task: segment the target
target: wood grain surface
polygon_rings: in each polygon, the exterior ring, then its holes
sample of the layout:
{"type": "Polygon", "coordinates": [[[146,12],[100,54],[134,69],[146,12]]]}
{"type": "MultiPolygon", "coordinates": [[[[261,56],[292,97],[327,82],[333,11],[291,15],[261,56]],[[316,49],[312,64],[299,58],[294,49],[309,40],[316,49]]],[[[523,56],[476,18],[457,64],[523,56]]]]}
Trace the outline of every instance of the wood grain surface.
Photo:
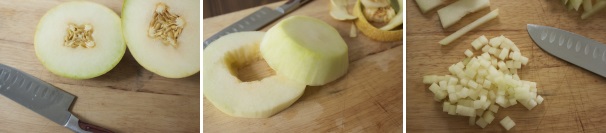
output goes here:
{"type": "MultiPolygon", "coordinates": [[[[506,131],[498,122],[506,116],[511,117],[517,125],[509,131],[518,132],[606,132],[606,96],[606,78],[600,76],[552,56],[541,49],[532,41],[526,30],[526,24],[537,24],[555,27],[577,33],[601,42],[606,42],[606,15],[601,12],[585,20],[580,19],[581,13],[567,10],[565,6],[559,1],[549,0],[540,0],[490,1],[492,10],[499,8],[500,12],[498,18],[466,34],[459,39],[447,46],[439,46],[438,41],[488,12],[488,10],[483,10],[469,15],[450,28],[442,29],[435,9],[422,15],[415,2],[411,0],[407,0],[406,80],[406,131],[415,132],[502,132],[506,131]],[[529,64],[518,71],[522,79],[533,81],[538,83],[539,93],[546,99],[542,104],[529,111],[521,105],[516,105],[505,109],[500,108],[494,121],[483,130],[478,126],[468,126],[468,117],[452,116],[442,112],[442,104],[433,100],[433,94],[426,88],[430,86],[422,84],[422,76],[433,74],[443,75],[448,74],[447,67],[463,59],[465,49],[472,49],[470,42],[481,35],[492,37],[503,35],[509,38],[520,47],[522,54],[530,58],[529,64]]],[[[476,51],[476,55],[481,53],[476,51]]]]}
{"type": "MultiPolygon", "coordinates": [[[[128,51],[117,66],[106,74],[96,78],[84,80],[76,80],[60,77],[51,73],[43,67],[36,57],[33,46],[34,33],[39,20],[49,9],[68,0],[1,0],[0,5],[0,63],[14,67],[41,79],[78,97],[72,105],[71,111],[82,120],[118,132],[198,132],[200,119],[200,74],[180,79],[167,79],[146,70],[135,61],[128,51]]],[[[0,132],[71,132],[71,131],[22,106],[3,96],[0,96],[0,132]]],[[[123,1],[119,0],[94,0],[110,8],[120,15],[123,1]]]]}
{"type": "MultiPolygon", "coordinates": [[[[309,3],[286,16],[301,15],[313,17],[324,21],[336,28],[348,45],[350,63],[348,73],[340,79],[319,87],[307,87],[303,96],[291,106],[283,111],[269,118],[259,119],[236,118],[223,113],[217,109],[206,99],[203,103],[203,132],[210,132],[402,132],[403,126],[403,109],[402,105],[403,87],[403,42],[379,42],[371,40],[359,33],[357,38],[350,38],[349,33],[352,22],[337,21],[330,17],[328,12],[329,0],[316,0],[309,3]]],[[[262,7],[253,8],[203,20],[203,37],[207,38],[247,15],[262,7]]],[[[239,71],[243,73],[254,73],[240,75],[252,79],[268,76],[273,74],[264,61],[259,61],[239,71]]],[[[266,5],[268,7],[275,8],[284,3],[284,1],[266,5]]],[[[353,0],[349,0],[349,8],[353,7],[353,0]]],[[[276,22],[263,29],[264,32],[276,22]]]]}

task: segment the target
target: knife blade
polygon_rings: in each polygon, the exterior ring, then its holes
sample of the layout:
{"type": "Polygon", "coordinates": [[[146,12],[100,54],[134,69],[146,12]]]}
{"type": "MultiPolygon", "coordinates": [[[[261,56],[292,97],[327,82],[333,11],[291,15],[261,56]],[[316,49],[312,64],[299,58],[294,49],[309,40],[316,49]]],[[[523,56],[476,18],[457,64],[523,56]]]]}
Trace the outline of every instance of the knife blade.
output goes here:
{"type": "Polygon", "coordinates": [[[81,121],[68,110],[75,98],[75,96],[57,88],[33,76],[11,67],[1,64],[0,65],[0,94],[41,115],[58,124],[70,129],[75,132],[112,132],[106,129],[90,124],[81,121]]]}
{"type": "Polygon", "coordinates": [[[527,27],[528,32],[532,39],[540,48],[557,57],[571,63],[604,77],[606,77],[606,45],[597,41],[588,38],[571,32],[552,27],[530,24],[528,24],[527,27]]]}
{"type": "Polygon", "coordinates": [[[275,10],[273,10],[267,7],[264,7],[245,17],[233,24],[223,29],[209,38],[204,41],[203,48],[205,49],[210,43],[223,36],[231,33],[243,31],[253,31],[258,30],[288,13],[303,5],[312,0],[289,0],[284,4],[279,7],[275,10]]]}

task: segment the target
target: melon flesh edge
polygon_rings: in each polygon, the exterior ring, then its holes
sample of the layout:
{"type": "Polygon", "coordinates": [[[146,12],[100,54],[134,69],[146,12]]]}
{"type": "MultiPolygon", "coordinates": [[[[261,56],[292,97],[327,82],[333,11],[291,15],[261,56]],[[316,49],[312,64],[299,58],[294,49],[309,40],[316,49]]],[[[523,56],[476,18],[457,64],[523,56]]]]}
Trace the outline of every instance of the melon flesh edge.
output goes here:
{"type": "Polygon", "coordinates": [[[203,93],[206,98],[217,108],[221,111],[229,115],[237,117],[254,118],[267,118],[285,109],[295,102],[303,93],[306,85],[288,79],[288,78],[278,75],[267,77],[258,81],[244,82],[240,81],[234,74],[236,74],[235,65],[244,65],[261,57],[259,53],[259,44],[265,33],[254,31],[252,32],[243,32],[233,33],[220,38],[212,43],[204,50],[203,93]]]}

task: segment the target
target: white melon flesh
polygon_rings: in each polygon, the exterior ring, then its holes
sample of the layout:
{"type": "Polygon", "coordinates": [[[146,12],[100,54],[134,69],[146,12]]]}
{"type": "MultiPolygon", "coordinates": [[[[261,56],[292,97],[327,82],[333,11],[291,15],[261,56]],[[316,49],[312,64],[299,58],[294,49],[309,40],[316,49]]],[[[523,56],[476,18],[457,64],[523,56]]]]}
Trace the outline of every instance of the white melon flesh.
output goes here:
{"type": "Polygon", "coordinates": [[[320,20],[308,17],[298,16],[294,16],[285,19],[269,29],[260,46],[262,54],[269,66],[275,70],[278,75],[283,75],[293,80],[313,86],[323,85],[336,79],[342,76],[347,72],[348,64],[348,48],[341,36],[333,27],[320,20]]]}
{"type": "Polygon", "coordinates": [[[34,41],[34,46],[36,55],[41,62],[48,70],[57,75],[69,78],[80,79],[86,79],[96,77],[106,73],[116,66],[124,54],[126,49],[122,35],[120,19],[117,14],[110,9],[102,5],[96,3],[83,1],[73,1],[64,3],[55,7],[50,10],[41,18],[36,30],[34,41]],[[87,25],[92,37],[90,48],[82,45],[65,46],[70,29],[70,25],[81,26],[87,25]]]}
{"type": "Polygon", "coordinates": [[[204,50],[203,91],[204,96],[216,107],[223,112],[231,116],[253,118],[267,118],[285,109],[295,102],[303,93],[306,85],[289,79],[279,75],[274,75],[257,81],[243,82],[236,77],[238,67],[242,67],[247,64],[262,59],[259,50],[259,44],[265,33],[256,31],[252,32],[243,32],[233,33],[222,37],[212,43],[204,50]]]}
{"type": "Polygon", "coordinates": [[[179,1],[161,0],[125,0],[122,15],[123,33],[129,50],[138,63],[148,70],[162,76],[170,78],[180,78],[192,75],[200,71],[200,13],[199,0],[183,0],[179,1]],[[155,38],[148,36],[150,24],[154,18],[154,13],[157,9],[157,5],[161,3],[165,4],[167,11],[171,14],[179,16],[184,22],[182,31],[175,40],[177,44],[173,46],[165,43],[160,39],[155,38]]]}

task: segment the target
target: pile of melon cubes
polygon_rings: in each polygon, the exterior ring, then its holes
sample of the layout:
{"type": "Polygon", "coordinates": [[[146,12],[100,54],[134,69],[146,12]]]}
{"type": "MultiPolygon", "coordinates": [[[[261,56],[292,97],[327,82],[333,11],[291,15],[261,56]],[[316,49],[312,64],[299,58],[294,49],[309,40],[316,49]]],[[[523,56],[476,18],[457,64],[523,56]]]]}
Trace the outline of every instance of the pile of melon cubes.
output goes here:
{"type": "MultiPolygon", "coordinates": [[[[443,102],[443,111],[451,115],[469,116],[469,125],[475,124],[483,128],[493,121],[500,106],[506,108],[520,103],[529,110],[542,103],[544,99],[537,92],[536,83],[531,81],[521,80],[517,73],[521,66],[527,64],[529,59],[522,55],[518,47],[509,39],[501,35],[488,40],[485,36],[480,36],[471,43],[473,49],[483,51],[481,55],[475,56],[471,50],[467,49],[464,53],[466,57],[464,60],[452,65],[448,68],[450,75],[441,76],[433,75],[423,76],[423,83],[430,84],[429,90],[434,93],[434,99],[439,102],[443,102]]],[[[511,118],[507,116],[499,122],[506,130],[510,130],[515,124],[511,118]]]]}

